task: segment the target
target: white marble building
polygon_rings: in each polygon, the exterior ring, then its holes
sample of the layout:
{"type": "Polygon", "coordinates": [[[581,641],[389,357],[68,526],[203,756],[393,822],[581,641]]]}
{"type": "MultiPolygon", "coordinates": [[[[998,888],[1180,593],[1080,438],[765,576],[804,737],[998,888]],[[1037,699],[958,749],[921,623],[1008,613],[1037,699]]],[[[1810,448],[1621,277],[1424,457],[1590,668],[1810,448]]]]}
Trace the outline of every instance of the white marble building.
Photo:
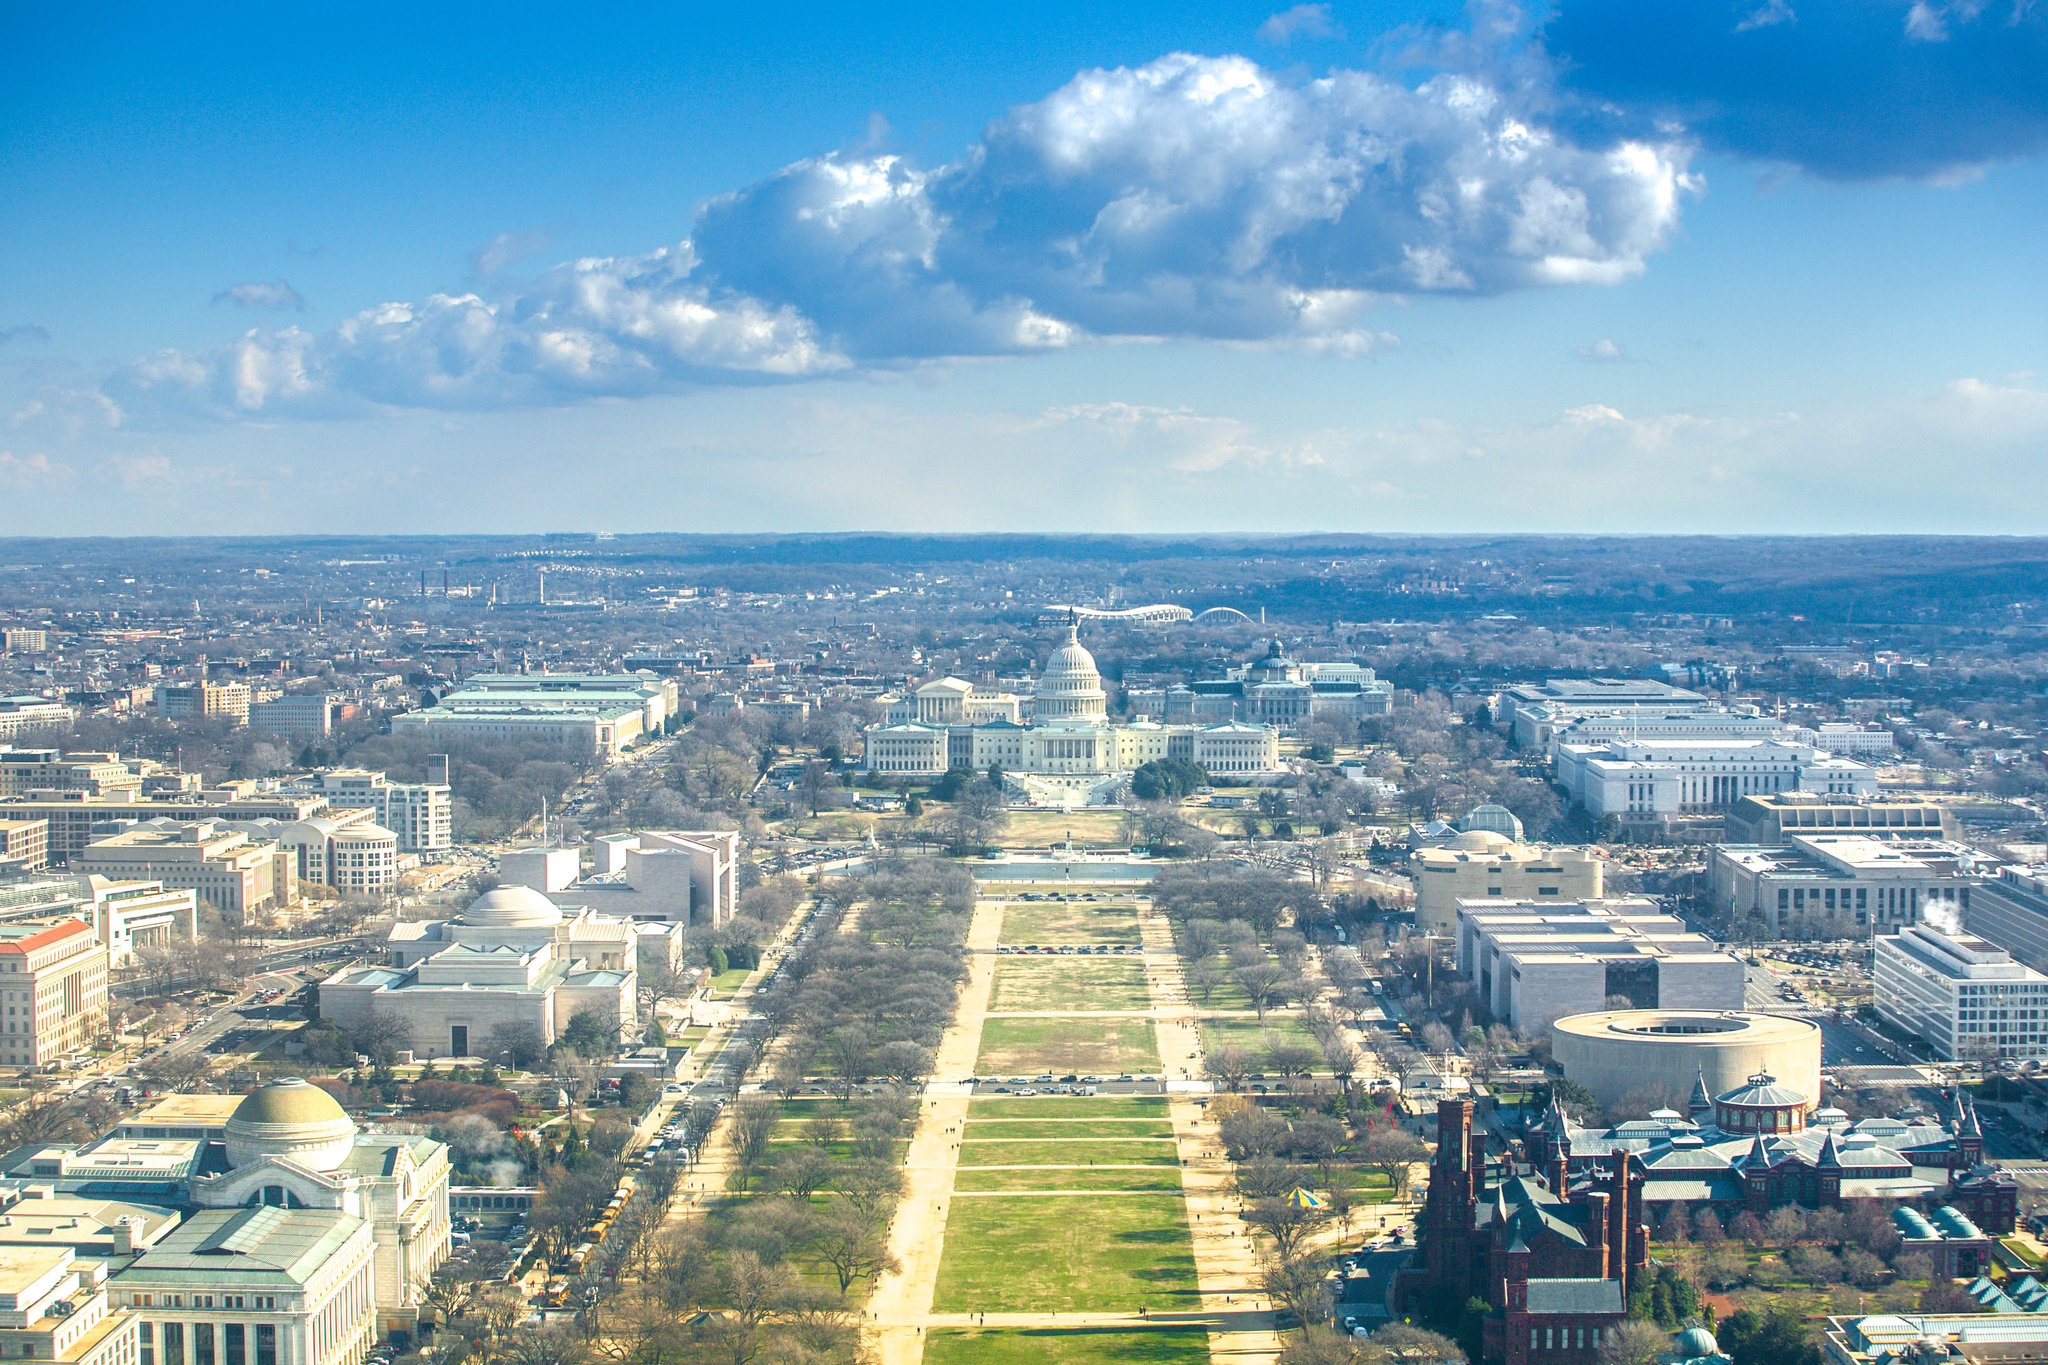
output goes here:
{"type": "Polygon", "coordinates": [[[917,690],[920,716],[926,713],[926,693],[931,692],[931,716],[959,716],[959,721],[907,719],[871,726],[865,733],[866,770],[887,775],[934,776],[956,767],[981,771],[1000,765],[1011,797],[1051,805],[1112,804],[1134,770],[1146,762],[1174,757],[1197,764],[1218,777],[1253,777],[1281,770],[1277,732],[1272,726],[1236,721],[1202,724],[1165,724],[1148,719],[1113,725],[1107,717],[1107,694],[1095,661],[1070,624],[1064,643],[1049,659],[1036,687],[1028,724],[1005,719],[974,721],[972,687],[958,679],[945,679],[917,690]]]}

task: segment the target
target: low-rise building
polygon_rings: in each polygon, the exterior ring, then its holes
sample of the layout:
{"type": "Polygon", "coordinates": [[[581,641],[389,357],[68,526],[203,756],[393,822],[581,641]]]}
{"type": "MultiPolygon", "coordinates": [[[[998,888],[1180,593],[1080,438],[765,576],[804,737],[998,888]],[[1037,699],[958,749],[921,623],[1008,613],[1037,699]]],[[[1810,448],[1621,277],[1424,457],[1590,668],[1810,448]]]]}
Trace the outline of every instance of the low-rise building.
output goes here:
{"type": "Polygon", "coordinates": [[[1559,743],[1555,755],[1556,781],[1595,820],[1612,816],[1627,824],[1653,823],[1673,816],[1723,811],[1748,795],[1803,791],[1835,797],[1862,798],[1877,794],[1876,771],[1863,763],[1788,740],[1763,739],[1647,741],[1614,739],[1598,745],[1559,743]]]}
{"type": "Polygon", "coordinates": [[[1540,846],[1517,842],[1495,831],[1482,829],[1459,833],[1440,846],[1419,848],[1410,855],[1410,871],[1416,886],[1416,922],[1424,933],[1446,936],[1455,934],[1460,901],[1590,901],[1602,898],[1605,861],[1589,848],[1540,846]]]}
{"type": "Polygon", "coordinates": [[[643,736],[660,734],[668,717],[676,714],[678,695],[674,681],[641,672],[615,675],[548,674],[474,675],[443,696],[435,706],[393,717],[393,729],[495,738],[528,737],[552,741],[609,758],[643,736]]]}
{"type": "Polygon", "coordinates": [[[1974,889],[1988,877],[1991,860],[1966,844],[1936,840],[1877,839],[1863,833],[1795,835],[1787,846],[1716,845],[1708,850],[1707,879],[1711,904],[1738,924],[1754,915],[1774,938],[1859,938],[1930,920],[1952,928],[1960,925],[1974,889]]]}
{"type": "Polygon", "coordinates": [[[1547,752],[1557,731],[1587,717],[1651,718],[1714,714],[1723,709],[1703,694],[1646,679],[1591,678],[1587,679],[1552,679],[1539,684],[1521,684],[1508,689],[1502,698],[1502,707],[1508,713],[1515,742],[1525,750],[1547,752]]]}
{"type": "Polygon", "coordinates": [[[98,797],[117,791],[139,791],[144,783],[145,771],[155,765],[124,762],[117,754],[98,752],[66,752],[53,748],[17,748],[0,744],[0,798],[13,798],[33,792],[84,792],[98,797]]]}
{"type": "Polygon", "coordinates": [[[166,888],[160,880],[119,880],[88,874],[47,873],[0,885],[0,921],[53,920],[69,917],[85,918],[109,953],[109,967],[117,971],[133,964],[137,949],[168,948],[175,943],[197,941],[197,895],[192,889],[166,888]]]}
{"type": "Polygon", "coordinates": [[[478,898],[456,921],[394,927],[389,965],[343,969],[318,987],[320,1015],[350,1029],[372,1013],[404,1023],[412,1050],[419,1056],[496,1056],[493,1032],[502,1027],[528,1029],[544,1045],[551,1044],[579,1011],[592,1010],[630,1028],[637,1014],[637,941],[631,924],[584,912],[572,920],[543,894],[526,887],[502,886],[478,898]]]}
{"type": "Polygon", "coordinates": [[[1974,1313],[1966,1315],[1890,1314],[1827,1318],[1821,1342],[1827,1365],[2033,1365],[2048,1360],[2048,1315],[2037,1313],[1974,1313]]]}
{"type": "Polygon", "coordinates": [[[1956,840],[1961,828],[1947,808],[1932,802],[1888,799],[1847,799],[1811,791],[1779,791],[1742,795],[1723,815],[1725,842],[1738,845],[1786,846],[1795,836],[1828,833],[1849,833],[1881,838],[1956,840]]]}
{"type": "Polygon", "coordinates": [[[88,1050],[105,1025],[109,954],[89,923],[75,916],[51,920],[0,923],[0,1007],[5,1009],[5,1033],[0,1033],[0,1063],[35,1070],[88,1050]]]}
{"type": "Polygon", "coordinates": [[[57,701],[31,694],[0,697],[0,740],[38,731],[70,729],[77,717],[76,709],[57,701]]]}
{"type": "Polygon", "coordinates": [[[601,836],[590,843],[595,865],[588,877],[581,874],[581,855],[578,849],[529,849],[507,854],[500,859],[499,875],[502,885],[527,887],[554,898],[563,906],[583,906],[623,920],[665,921],[715,927],[728,923],[736,909],[739,838],[737,831],[642,831],[601,836]]]}
{"type": "Polygon", "coordinates": [[[252,841],[247,834],[213,821],[178,822],[154,819],[107,832],[88,844],[78,862],[78,870],[125,880],[157,880],[167,886],[193,889],[210,906],[234,923],[246,923],[264,916],[289,912],[299,904],[293,854],[270,843],[252,841]]]}
{"type": "Polygon", "coordinates": [[[172,822],[274,820],[291,822],[326,813],[329,804],[324,797],[254,790],[252,784],[234,784],[224,788],[177,790],[148,793],[137,790],[118,790],[100,796],[86,791],[26,794],[0,803],[0,814],[10,818],[43,818],[49,822],[49,862],[55,866],[73,866],[90,843],[118,823],[163,820],[172,822]]]}
{"type": "Polygon", "coordinates": [[[399,840],[393,831],[369,820],[367,810],[351,809],[291,823],[268,820],[227,823],[223,827],[243,833],[253,842],[269,844],[291,853],[295,877],[300,885],[326,886],[345,896],[375,896],[385,894],[396,885],[400,870],[399,840]]]}
{"type": "Polygon", "coordinates": [[[176,1208],[60,1193],[51,1183],[12,1178],[0,1184],[0,1250],[24,1247],[67,1248],[78,1257],[98,1261],[114,1274],[174,1229],[182,1217],[176,1208]]]}
{"type": "Polygon", "coordinates": [[[1459,903],[1459,968],[1474,982],[1492,1014],[1529,1037],[1539,1035],[1560,1017],[1599,1011],[1619,997],[1636,1009],[1707,1011],[1740,1010],[1745,1003],[1746,969],[1742,961],[1646,899],[1621,898],[1564,902],[1469,900],[1459,903]]]}
{"type": "Polygon", "coordinates": [[[1877,939],[1873,973],[1873,997],[1879,1015],[1894,1026],[1923,1038],[1942,1059],[1983,1062],[1998,1059],[2038,1059],[2048,1054],[2048,977],[2013,959],[2005,950],[1979,938],[1945,933],[1923,923],[1877,939]]]}
{"type": "Polygon", "coordinates": [[[82,1260],[67,1246],[0,1246],[0,1352],[9,1357],[60,1362],[64,1365],[139,1365],[137,1316],[110,1307],[105,1266],[82,1260]]]}

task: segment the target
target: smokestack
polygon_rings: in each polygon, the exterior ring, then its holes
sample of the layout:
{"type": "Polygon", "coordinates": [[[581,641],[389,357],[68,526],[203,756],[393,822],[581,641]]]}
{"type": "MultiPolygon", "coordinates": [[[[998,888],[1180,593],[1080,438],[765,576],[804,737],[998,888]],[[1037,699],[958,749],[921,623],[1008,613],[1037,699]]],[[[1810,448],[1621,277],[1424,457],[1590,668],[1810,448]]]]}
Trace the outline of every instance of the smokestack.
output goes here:
{"type": "Polygon", "coordinates": [[[545,594],[545,569],[538,570],[539,591],[538,600],[540,604],[545,604],[546,599],[545,594]]]}
{"type": "Polygon", "coordinates": [[[428,572],[423,568],[420,572],[420,588],[419,595],[424,600],[428,594],[428,572]]]}
{"type": "Polygon", "coordinates": [[[443,594],[445,598],[449,595],[450,581],[448,569],[444,568],[443,573],[443,594]]]}

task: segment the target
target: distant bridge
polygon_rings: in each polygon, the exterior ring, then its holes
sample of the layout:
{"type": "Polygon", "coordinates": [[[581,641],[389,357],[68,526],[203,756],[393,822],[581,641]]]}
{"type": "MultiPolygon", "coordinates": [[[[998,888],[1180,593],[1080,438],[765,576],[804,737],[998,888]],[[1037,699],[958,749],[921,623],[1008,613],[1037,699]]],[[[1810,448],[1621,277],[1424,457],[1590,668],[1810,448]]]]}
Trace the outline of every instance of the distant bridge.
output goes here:
{"type": "Polygon", "coordinates": [[[1159,603],[1148,605],[1114,609],[1060,604],[1046,608],[1045,615],[1071,616],[1081,619],[1093,619],[1124,622],[1167,623],[1194,620],[1194,614],[1189,608],[1175,604],[1159,603]]]}
{"type": "Polygon", "coordinates": [[[1234,618],[1240,621],[1250,622],[1252,618],[1238,609],[1226,606],[1218,606],[1209,608],[1193,616],[1192,620],[1197,623],[1222,622],[1234,618]]]}

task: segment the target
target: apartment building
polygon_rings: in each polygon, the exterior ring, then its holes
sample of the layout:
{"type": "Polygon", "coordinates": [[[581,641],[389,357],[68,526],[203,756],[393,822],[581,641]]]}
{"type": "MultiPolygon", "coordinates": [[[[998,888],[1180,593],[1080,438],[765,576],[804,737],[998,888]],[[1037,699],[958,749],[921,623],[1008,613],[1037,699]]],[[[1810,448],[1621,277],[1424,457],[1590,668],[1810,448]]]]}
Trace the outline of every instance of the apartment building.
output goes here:
{"type": "Polygon", "coordinates": [[[48,633],[42,629],[9,627],[0,631],[0,650],[7,653],[36,654],[48,652],[48,633]]]}
{"type": "Polygon", "coordinates": [[[203,682],[160,684],[156,690],[156,701],[161,715],[166,719],[194,719],[226,716],[244,724],[248,723],[253,697],[247,684],[203,682]]]}
{"type": "Polygon", "coordinates": [[[107,994],[109,953],[88,922],[75,916],[53,920],[0,923],[0,1007],[5,1009],[4,1033],[0,1033],[0,1064],[36,1069],[89,1049],[104,1017],[107,994]]]}
{"type": "Polygon", "coordinates": [[[167,820],[152,820],[101,834],[86,846],[77,864],[80,871],[128,880],[155,879],[170,887],[187,888],[234,924],[289,911],[299,903],[293,853],[269,842],[254,842],[246,834],[209,820],[180,823],[167,820]]]}

